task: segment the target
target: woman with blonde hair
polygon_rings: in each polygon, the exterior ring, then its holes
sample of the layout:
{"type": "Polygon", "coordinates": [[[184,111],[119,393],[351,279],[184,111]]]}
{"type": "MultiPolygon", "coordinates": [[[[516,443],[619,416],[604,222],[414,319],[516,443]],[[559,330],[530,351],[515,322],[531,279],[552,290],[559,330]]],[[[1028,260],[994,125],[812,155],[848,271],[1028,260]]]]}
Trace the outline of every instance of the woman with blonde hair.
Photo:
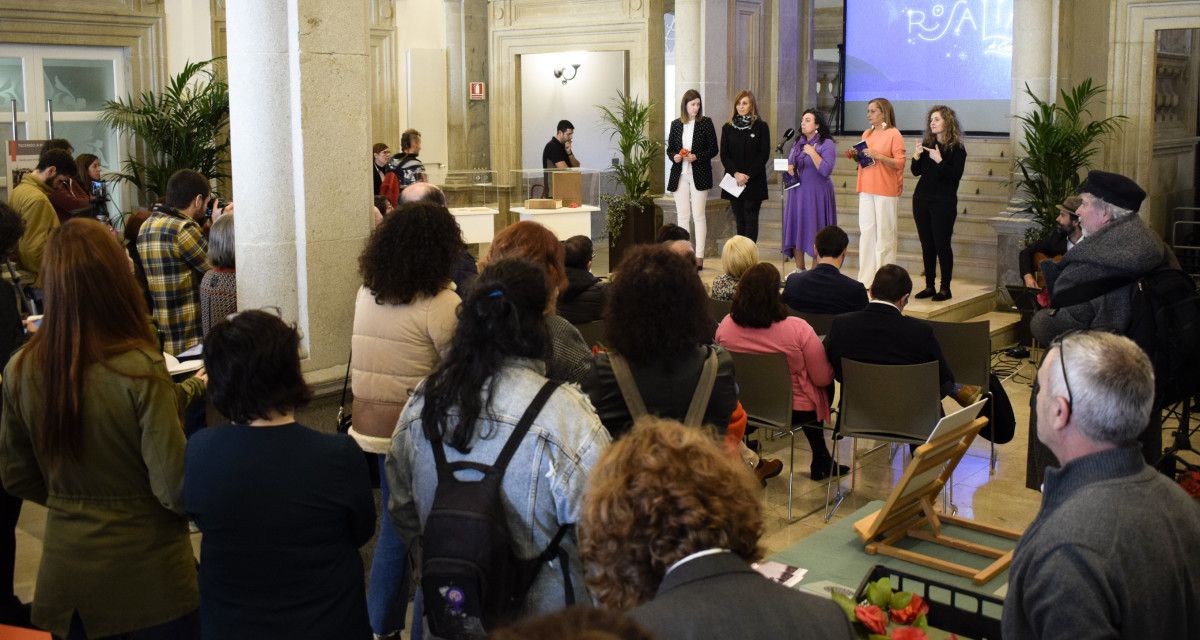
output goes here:
{"type": "Polygon", "coordinates": [[[913,213],[921,244],[926,283],[926,288],[915,294],[914,298],[930,298],[936,302],[952,298],[950,286],[953,268],[953,253],[951,239],[957,215],[957,192],[965,166],[967,153],[962,142],[961,129],[954,110],[944,105],[936,105],[927,113],[925,134],[915,147],[911,165],[912,174],[919,177],[913,196],[913,213]],[[942,276],[940,290],[934,291],[935,269],[940,262],[942,276]]]}
{"type": "Polygon", "coordinates": [[[678,225],[686,230],[690,219],[694,221],[697,261],[702,266],[706,240],[706,215],[705,210],[708,190],[713,186],[711,161],[718,153],[716,132],[711,119],[703,115],[701,96],[698,91],[689,88],[682,97],[680,118],[672,121],[665,151],[672,162],[666,191],[674,193],[678,225]]]}
{"type": "Polygon", "coordinates": [[[904,141],[895,123],[895,112],[887,98],[875,98],[868,103],[867,118],[870,126],[862,135],[862,140],[868,144],[855,156],[859,161],[856,186],[859,196],[859,265],[858,280],[869,284],[879,266],[896,262],[897,240],[896,226],[898,201],[902,190],[905,159],[904,141]]]}
{"type": "Polygon", "coordinates": [[[758,250],[754,241],[738,234],[726,241],[721,255],[723,272],[712,281],[711,296],[714,300],[728,301],[732,300],[739,280],[743,273],[751,267],[759,262],[758,250]]]}
{"type": "Polygon", "coordinates": [[[197,573],[182,502],[185,438],[178,411],[204,392],[206,378],[202,373],[177,387],[172,383],[127,256],[108,228],[93,219],[70,219],[48,239],[43,263],[45,314],[42,325],[4,371],[3,414],[0,423],[0,470],[5,488],[14,495],[46,506],[48,511],[32,615],[35,625],[65,638],[105,637],[126,634],[136,637],[188,638],[199,637],[197,573]]]}
{"type": "Polygon", "coordinates": [[[721,196],[729,201],[734,214],[737,234],[748,238],[753,241],[757,241],[759,212],[763,200],[767,199],[766,165],[770,157],[770,128],[759,116],[754,95],[750,91],[742,90],[734,98],[734,112],[730,121],[723,125],[720,144],[720,156],[724,172],[733,178],[738,186],[745,187],[737,197],[722,189],[721,196]]]}

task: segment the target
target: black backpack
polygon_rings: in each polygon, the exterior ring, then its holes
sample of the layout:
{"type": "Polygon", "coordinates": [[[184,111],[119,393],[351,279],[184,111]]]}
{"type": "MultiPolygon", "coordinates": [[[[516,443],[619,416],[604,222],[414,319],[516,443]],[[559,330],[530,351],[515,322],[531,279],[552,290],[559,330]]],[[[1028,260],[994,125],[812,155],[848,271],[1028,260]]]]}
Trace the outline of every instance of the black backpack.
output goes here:
{"type": "Polygon", "coordinates": [[[421,586],[426,620],[435,636],[450,639],[486,637],[488,632],[514,619],[520,614],[527,594],[541,566],[557,556],[562,569],[566,605],[575,603],[567,555],[559,546],[570,525],[563,525],[545,550],[534,559],[521,559],[515,553],[502,499],[502,481],[507,467],[534,419],[559,385],[547,380],[530,404],[492,466],[466,461],[447,463],[443,441],[431,442],[438,475],[438,484],[422,535],[421,586]],[[456,480],[454,471],[470,469],[483,473],[483,479],[472,482],[456,480]]]}
{"type": "Polygon", "coordinates": [[[1052,295],[1053,307],[1060,308],[1082,303],[1129,285],[1134,285],[1131,301],[1131,323],[1123,334],[1139,345],[1149,356],[1155,373],[1156,393],[1155,407],[1165,407],[1195,395],[1200,388],[1200,294],[1192,277],[1178,268],[1161,267],[1140,276],[1110,277],[1079,285],[1052,295]]]}

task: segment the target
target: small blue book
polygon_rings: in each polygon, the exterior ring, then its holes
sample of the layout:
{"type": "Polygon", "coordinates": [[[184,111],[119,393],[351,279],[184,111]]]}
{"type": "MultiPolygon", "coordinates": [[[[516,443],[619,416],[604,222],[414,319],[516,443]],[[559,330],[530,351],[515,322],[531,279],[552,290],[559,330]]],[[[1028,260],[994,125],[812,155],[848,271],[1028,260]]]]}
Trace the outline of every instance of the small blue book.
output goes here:
{"type": "Polygon", "coordinates": [[[868,146],[867,141],[861,141],[851,147],[856,150],[856,159],[861,167],[868,167],[874,165],[875,161],[871,158],[864,155],[863,152],[868,146]]]}

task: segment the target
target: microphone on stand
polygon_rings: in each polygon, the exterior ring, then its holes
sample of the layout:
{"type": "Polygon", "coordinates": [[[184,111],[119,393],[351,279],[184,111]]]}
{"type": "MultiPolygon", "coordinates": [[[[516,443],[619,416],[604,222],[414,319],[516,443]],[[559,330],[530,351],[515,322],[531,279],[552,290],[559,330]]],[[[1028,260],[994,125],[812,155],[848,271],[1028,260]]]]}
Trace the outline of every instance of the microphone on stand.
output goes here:
{"type": "Polygon", "coordinates": [[[789,128],[783,133],[783,138],[779,144],[774,150],[778,153],[782,153],[783,146],[795,136],[795,131],[793,128],[789,128]]]}

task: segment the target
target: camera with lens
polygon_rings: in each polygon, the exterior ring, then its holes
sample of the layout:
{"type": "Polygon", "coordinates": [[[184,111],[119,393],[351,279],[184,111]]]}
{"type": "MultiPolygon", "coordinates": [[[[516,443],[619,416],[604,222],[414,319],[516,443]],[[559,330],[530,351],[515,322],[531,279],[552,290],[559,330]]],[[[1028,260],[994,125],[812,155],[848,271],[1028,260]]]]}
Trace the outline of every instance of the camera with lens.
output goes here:
{"type": "Polygon", "coordinates": [[[204,214],[205,218],[211,218],[213,215],[213,206],[215,201],[218,214],[223,214],[227,204],[220,194],[214,191],[206,203],[204,209],[204,214]]]}

